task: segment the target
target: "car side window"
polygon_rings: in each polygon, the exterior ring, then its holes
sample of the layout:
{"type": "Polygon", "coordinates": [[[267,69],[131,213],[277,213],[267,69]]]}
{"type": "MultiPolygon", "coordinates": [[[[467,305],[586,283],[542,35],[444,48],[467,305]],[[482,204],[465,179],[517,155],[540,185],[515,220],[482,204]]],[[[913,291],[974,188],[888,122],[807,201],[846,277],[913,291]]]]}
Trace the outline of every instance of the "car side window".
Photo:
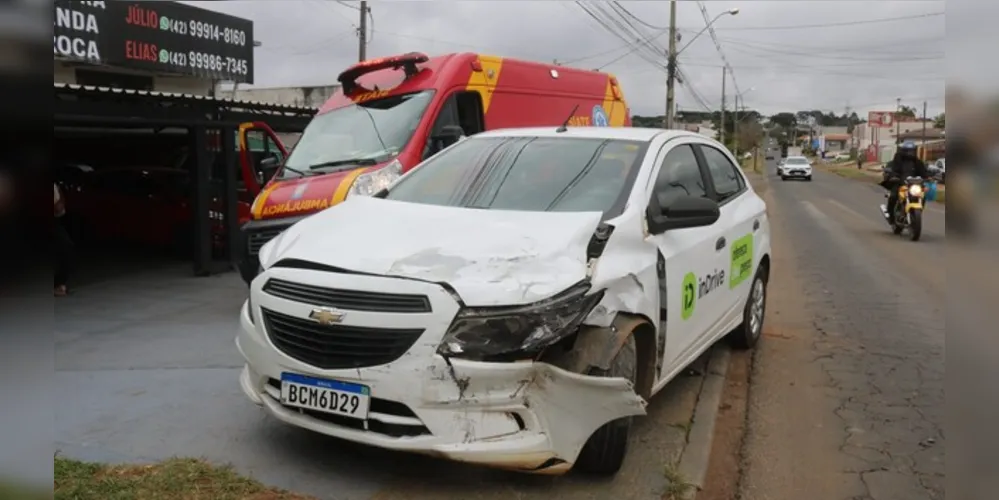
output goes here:
{"type": "Polygon", "coordinates": [[[677,199],[683,196],[706,197],[707,195],[703,178],[692,145],[686,144],[673,148],[664,158],[654,185],[654,194],[662,208],[668,207],[677,199]]]}
{"type": "Polygon", "coordinates": [[[705,145],[699,145],[712,179],[717,197],[717,202],[721,203],[741,193],[745,186],[742,176],[738,172],[737,168],[724,153],[713,147],[705,145]]]}

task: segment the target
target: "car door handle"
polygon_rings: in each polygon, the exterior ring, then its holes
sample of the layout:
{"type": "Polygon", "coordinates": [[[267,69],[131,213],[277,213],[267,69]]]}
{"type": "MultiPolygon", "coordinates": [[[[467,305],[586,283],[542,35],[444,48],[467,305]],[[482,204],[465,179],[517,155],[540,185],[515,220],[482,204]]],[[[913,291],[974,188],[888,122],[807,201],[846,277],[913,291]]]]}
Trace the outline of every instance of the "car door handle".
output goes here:
{"type": "Polygon", "coordinates": [[[753,226],[753,230],[756,231],[760,228],[760,223],[758,219],[756,220],[754,220],[753,226]]]}
{"type": "Polygon", "coordinates": [[[721,250],[725,247],[726,243],[726,238],[722,237],[717,240],[716,245],[716,250],[721,250]]]}

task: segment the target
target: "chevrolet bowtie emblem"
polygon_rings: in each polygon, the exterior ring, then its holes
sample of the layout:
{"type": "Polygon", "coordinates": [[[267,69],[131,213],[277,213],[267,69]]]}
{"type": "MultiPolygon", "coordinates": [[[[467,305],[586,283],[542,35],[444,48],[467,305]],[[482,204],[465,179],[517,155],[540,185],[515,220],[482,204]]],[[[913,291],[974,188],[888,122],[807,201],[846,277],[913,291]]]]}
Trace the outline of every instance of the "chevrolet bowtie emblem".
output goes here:
{"type": "Polygon", "coordinates": [[[322,325],[326,325],[326,326],[342,322],[345,315],[341,312],[334,309],[324,308],[312,310],[309,316],[310,319],[322,325]]]}

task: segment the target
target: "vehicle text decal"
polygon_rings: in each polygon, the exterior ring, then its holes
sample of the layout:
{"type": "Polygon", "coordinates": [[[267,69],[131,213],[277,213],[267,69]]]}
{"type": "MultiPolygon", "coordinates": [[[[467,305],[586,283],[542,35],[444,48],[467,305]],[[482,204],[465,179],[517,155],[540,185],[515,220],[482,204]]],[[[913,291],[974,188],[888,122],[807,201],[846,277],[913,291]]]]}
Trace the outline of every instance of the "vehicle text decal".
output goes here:
{"type": "Polygon", "coordinates": [[[351,100],[356,103],[360,103],[383,97],[389,95],[389,91],[385,90],[376,90],[372,91],[362,92],[350,97],[351,100]]]}
{"type": "Polygon", "coordinates": [[[317,211],[330,207],[329,199],[321,198],[323,199],[312,199],[291,201],[265,206],[262,211],[262,216],[271,216],[306,211],[317,211]]]}
{"type": "Polygon", "coordinates": [[[751,233],[740,238],[734,242],[731,248],[731,265],[729,286],[733,289],[751,276],[753,269],[753,234],[751,233]]]}

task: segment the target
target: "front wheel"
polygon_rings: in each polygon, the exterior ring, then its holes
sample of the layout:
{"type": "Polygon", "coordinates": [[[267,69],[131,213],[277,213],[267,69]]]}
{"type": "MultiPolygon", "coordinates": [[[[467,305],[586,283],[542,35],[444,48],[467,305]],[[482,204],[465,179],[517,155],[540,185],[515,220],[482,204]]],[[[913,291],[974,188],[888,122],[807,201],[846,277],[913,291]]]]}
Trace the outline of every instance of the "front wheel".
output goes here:
{"type": "Polygon", "coordinates": [[[806,176],[806,181],[811,182],[812,180],[812,176],[808,176],[807,178],[806,176]]]}
{"type": "Polygon", "coordinates": [[[732,345],[739,349],[750,349],[754,347],[761,336],[766,307],[767,285],[768,281],[767,270],[761,266],[754,277],[743,313],[743,323],[729,334],[728,338],[732,345]]]}
{"type": "MultiPolygon", "coordinates": [[[[579,454],[574,467],[580,471],[596,475],[608,476],[613,475],[619,471],[624,461],[627,451],[628,438],[633,418],[627,417],[606,423],[595,432],[588,440],[579,454]]],[[[637,379],[637,358],[636,343],[633,335],[629,337],[611,363],[610,370],[603,370],[593,369],[589,374],[595,376],[626,378],[634,384],[637,379]]]]}
{"type": "Polygon", "coordinates": [[[782,175],[781,178],[782,181],[786,181],[787,179],[787,177],[782,175]]]}
{"type": "Polygon", "coordinates": [[[914,209],[909,215],[909,221],[910,241],[917,241],[920,239],[922,227],[922,221],[921,219],[922,211],[918,209],[914,209]]]}

